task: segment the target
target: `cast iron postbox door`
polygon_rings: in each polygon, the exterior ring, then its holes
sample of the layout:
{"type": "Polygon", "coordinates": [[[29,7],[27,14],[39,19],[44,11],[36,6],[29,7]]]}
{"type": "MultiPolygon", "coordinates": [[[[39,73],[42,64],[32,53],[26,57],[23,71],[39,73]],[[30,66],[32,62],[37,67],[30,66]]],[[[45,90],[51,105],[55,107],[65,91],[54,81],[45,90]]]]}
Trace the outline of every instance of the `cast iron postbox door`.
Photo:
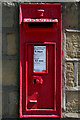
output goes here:
{"type": "Polygon", "coordinates": [[[19,9],[20,17],[19,22],[19,26],[20,52],[20,118],[35,117],[53,117],[60,118],[61,116],[61,107],[62,79],[62,36],[61,17],[61,5],[59,4],[28,4],[20,3],[19,9]]]}
{"type": "Polygon", "coordinates": [[[42,43],[44,44],[38,43],[32,43],[26,44],[26,53],[28,53],[24,56],[26,56],[26,65],[27,63],[26,68],[27,66],[26,71],[27,76],[26,79],[27,87],[26,85],[27,99],[26,101],[27,111],[30,110],[36,111],[34,110],[43,111],[47,111],[46,113],[51,112],[49,111],[53,111],[57,108],[55,108],[56,104],[55,100],[56,98],[56,83],[55,79],[56,75],[55,77],[56,71],[56,44],[51,42],[52,43],[42,43]]]}

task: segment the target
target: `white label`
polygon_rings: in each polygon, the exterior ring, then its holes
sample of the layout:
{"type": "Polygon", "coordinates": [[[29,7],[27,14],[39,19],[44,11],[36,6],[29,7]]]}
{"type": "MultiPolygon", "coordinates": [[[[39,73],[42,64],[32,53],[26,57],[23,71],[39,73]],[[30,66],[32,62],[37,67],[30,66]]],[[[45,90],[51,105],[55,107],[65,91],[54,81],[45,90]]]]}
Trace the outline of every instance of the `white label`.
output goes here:
{"type": "Polygon", "coordinates": [[[46,46],[34,46],[34,72],[46,72],[46,46]]]}

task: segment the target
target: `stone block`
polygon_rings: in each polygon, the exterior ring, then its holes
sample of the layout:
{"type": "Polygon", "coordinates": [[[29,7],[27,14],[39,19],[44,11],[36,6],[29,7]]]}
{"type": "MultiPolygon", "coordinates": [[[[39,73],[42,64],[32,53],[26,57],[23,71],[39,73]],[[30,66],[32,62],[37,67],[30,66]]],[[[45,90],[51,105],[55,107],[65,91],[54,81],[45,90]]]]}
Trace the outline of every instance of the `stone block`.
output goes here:
{"type": "Polygon", "coordinates": [[[62,3],[62,15],[63,21],[62,19],[63,29],[65,27],[70,28],[68,27],[72,27],[75,28],[73,27],[77,28],[80,27],[80,11],[79,13],[80,9],[79,5],[80,7],[80,3],[76,2],[66,2],[68,3],[64,2],[66,3],[62,3]]]}
{"type": "Polygon", "coordinates": [[[0,117],[2,114],[2,90],[0,90],[0,117]]]}
{"type": "Polygon", "coordinates": [[[80,33],[74,32],[76,33],[72,32],[66,32],[66,57],[76,58],[80,58],[80,33]]]}
{"type": "Polygon", "coordinates": [[[78,91],[75,92],[73,91],[74,92],[70,91],[69,93],[69,90],[66,94],[66,107],[68,112],[80,112],[80,92],[78,91]]]}
{"type": "Polygon", "coordinates": [[[18,106],[19,108],[18,103],[18,92],[16,91],[13,91],[9,92],[9,100],[8,98],[9,102],[8,105],[9,103],[9,115],[17,115],[18,117],[18,110],[19,110],[18,106]]]}
{"type": "Polygon", "coordinates": [[[0,56],[2,56],[2,33],[0,31],[0,56]]]}
{"type": "Polygon", "coordinates": [[[2,26],[2,5],[0,1],[0,29],[2,26]]]}
{"type": "Polygon", "coordinates": [[[3,67],[2,72],[2,80],[3,78],[2,84],[5,85],[13,85],[17,86],[18,82],[17,84],[18,80],[18,75],[17,77],[18,72],[18,69],[17,60],[12,60],[4,59],[2,63],[2,69],[3,67]]]}
{"type": "Polygon", "coordinates": [[[80,61],[78,64],[78,84],[80,87],[80,61]]]}
{"type": "Polygon", "coordinates": [[[0,85],[2,85],[2,59],[0,59],[0,85]]]}
{"type": "Polygon", "coordinates": [[[2,89],[1,93],[2,91],[2,115],[6,114],[5,113],[5,93],[2,89]]]}
{"type": "Polygon", "coordinates": [[[74,85],[74,67],[72,62],[67,62],[66,65],[66,86],[71,87],[75,86],[74,85]]]}
{"type": "Polygon", "coordinates": [[[69,120],[73,120],[75,117],[75,120],[77,120],[77,118],[80,118],[80,113],[64,113],[64,117],[67,118],[73,118],[69,120]]]}
{"type": "Polygon", "coordinates": [[[17,27],[18,25],[18,7],[16,1],[15,3],[11,2],[7,3],[9,2],[3,2],[2,7],[2,19],[3,23],[2,21],[2,27],[17,27]]]}
{"type": "Polygon", "coordinates": [[[7,55],[16,55],[17,51],[16,46],[16,35],[12,33],[10,34],[11,33],[7,34],[7,55]]]}

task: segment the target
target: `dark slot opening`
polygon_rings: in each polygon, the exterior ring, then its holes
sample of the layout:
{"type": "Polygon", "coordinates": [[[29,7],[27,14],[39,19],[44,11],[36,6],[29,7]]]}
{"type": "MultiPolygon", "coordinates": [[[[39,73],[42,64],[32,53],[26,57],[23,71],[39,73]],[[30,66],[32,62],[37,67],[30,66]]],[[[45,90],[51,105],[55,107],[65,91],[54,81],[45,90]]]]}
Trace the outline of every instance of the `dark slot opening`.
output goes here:
{"type": "Polygon", "coordinates": [[[32,23],[28,23],[28,27],[31,28],[52,28],[53,27],[53,23],[51,22],[52,23],[46,22],[36,22],[32,23]]]}
{"type": "Polygon", "coordinates": [[[36,79],[33,79],[33,84],[36,84],[36,79]]]}

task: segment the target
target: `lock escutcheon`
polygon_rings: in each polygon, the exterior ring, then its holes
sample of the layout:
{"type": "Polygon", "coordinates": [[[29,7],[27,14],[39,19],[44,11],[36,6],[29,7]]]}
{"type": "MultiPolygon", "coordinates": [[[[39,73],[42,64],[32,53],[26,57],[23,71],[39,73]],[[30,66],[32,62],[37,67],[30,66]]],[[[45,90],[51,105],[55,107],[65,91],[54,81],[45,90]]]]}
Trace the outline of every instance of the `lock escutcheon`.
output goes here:
{"type": "Polygon", "coordinates": [[[43,84],[43,78],[42,80],[41,76],[33,76],[33,84],[43,84]]]}

